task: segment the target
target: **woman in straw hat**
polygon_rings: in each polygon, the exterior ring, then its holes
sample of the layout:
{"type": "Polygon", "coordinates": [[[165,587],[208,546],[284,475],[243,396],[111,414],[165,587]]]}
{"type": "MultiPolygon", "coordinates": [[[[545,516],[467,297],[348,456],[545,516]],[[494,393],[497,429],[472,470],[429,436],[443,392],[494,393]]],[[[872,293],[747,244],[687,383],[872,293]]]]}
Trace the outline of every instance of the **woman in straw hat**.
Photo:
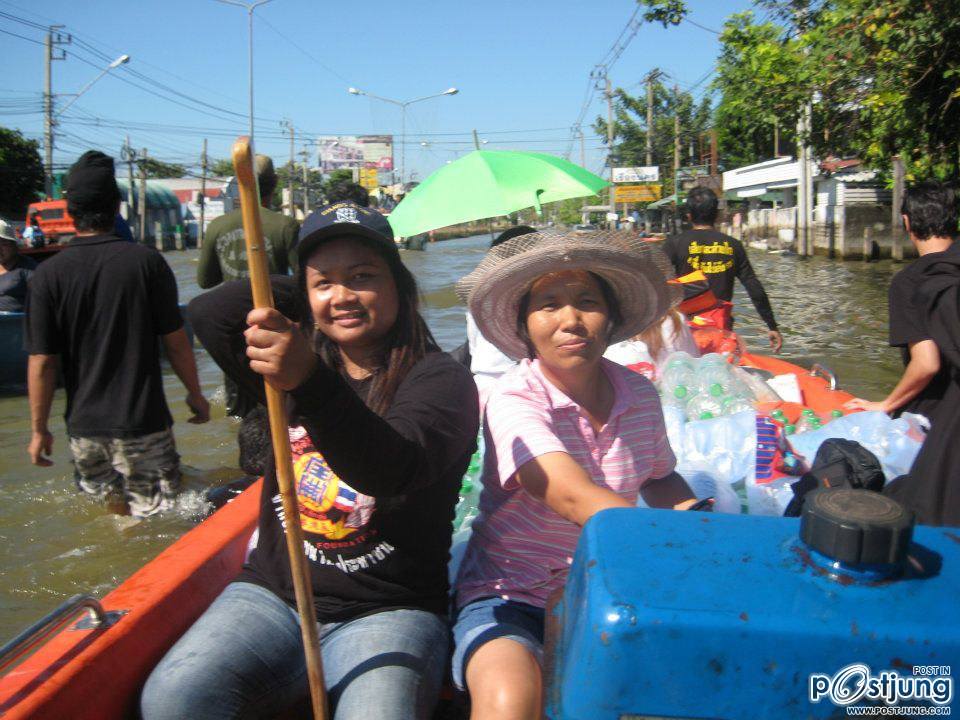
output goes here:
{"type": "Polygon", "coordinates": [[[608,345],[634,336],[660,319],[679,299],[680,291],[666,282],[673,275],[662,252],[624,233],[559,234],[537,233],[520,236],[490,250],[475,271],[460,281],[458,288],[484,337],[521,364],[494,388],[485,410],[486,449],[480,510],[457,581],[453,669],[455,683],[471,692],[472,718],[539,718],[541,702],[541,661],[545,606],[548,595],[562,586],[582,525],[595,513],[606,508],[635,507],[639,492],[650,507],[687,509],[694,495],[676,472],[656,390],[647,379],[602,357],[608,345]]]}

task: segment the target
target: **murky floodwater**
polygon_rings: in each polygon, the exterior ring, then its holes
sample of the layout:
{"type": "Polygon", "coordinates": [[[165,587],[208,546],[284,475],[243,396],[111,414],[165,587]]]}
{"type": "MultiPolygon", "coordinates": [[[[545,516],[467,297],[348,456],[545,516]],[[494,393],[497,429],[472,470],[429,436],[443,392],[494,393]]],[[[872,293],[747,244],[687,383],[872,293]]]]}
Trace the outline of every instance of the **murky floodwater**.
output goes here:
{"type": "MultiPolygon", "coordinates": [[[[0,640],[6,639],[74,593],[105,594],[196,523],[205,489],[242,475],[237,467],[236,422],[225,417],[220,372],[202,350],[197,351],[202,386],[213,406],[211,423],[199,427],[187,424],[183,389],[169,367],[165,369],[165,388],[174,418],[177,443],[183,460],[186,489],[177,512],[139,522],[109,514],[74,490],[63,421],[63,390],[57,392],[51,425],[55,440],[52,469],[30,466],[25,450],[29,437],[29,409],[26,397],[0,397],[0,640]]],[[[768,291],[785,337],[784,357],[805,365],[819,360],[836,370],[845,389],[877,399],[896,382],[901,365],[897,354],[886,346],[886,289],[896,266],[889,263],[865,264],[779,256],[751,251],[752,262],[768,291]]],[[[404,258],[421,284],[427,320],[441,346],[448,350],[465,340],[463,313],[452,284],[476,265],[489,242],[489,235],[429,245],[426,252],[404,252],[404,258]]],[[[195,283],[196,251],[167,253],[166,257],[178,277],[182,302],[200,292],[195,283]]],[[[738,329],[754,350],[765,344],[764,329],[741,289],[737,289],[738,329]]]]}

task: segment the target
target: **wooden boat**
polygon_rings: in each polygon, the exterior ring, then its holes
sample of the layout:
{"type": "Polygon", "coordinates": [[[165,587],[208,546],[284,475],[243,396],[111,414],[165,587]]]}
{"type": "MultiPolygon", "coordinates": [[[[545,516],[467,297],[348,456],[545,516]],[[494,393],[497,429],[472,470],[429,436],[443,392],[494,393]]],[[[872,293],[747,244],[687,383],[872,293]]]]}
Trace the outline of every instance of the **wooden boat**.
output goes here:
{"type": "MultiPolygon", "coordinates": [[[[259,481],[190,531],[101,600],[102,609],[114,619],[99,627],[78,627],[76,622],[57,634],[22,663],[0,679],[0,716],[5,720],[33,718],[75,718],[79,720],[135,717],[139,693],[151,670],[171,646],[239,572],[258,513],[260,486],[259,481]]],[[[756,355],[744,355],[743,365],[776,374],[793,373],[802,389],[804,404],[823,414],[839,407],[853,396],[836,388],[836,383],[824,371],[810,372],[782,360],[756,355]]],[[[786,415],[792,419],[802,410],[802,405],[781,404],[786,415]]],[[[66,621],[77,614],[66,611],[59,618],[66,621]]],[[[0,673],[5,661],[0,658],[0,673]]]]}

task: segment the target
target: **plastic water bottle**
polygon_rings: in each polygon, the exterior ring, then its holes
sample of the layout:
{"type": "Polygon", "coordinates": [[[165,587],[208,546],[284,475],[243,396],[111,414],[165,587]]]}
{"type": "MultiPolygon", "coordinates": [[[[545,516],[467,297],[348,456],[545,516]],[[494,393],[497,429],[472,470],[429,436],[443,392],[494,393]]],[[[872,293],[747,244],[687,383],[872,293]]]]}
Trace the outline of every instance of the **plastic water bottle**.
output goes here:
{"type": "Polygon", "coordinates": [[[687,405],[687,415],[689,420],[705,420],[720,417],[723,413],[723,408],[721,404],[721,400],[710,395],[700,394],[691,400],[687,405]]]}
{"type": "Polygon", "coordinates": [[[782,409],[776,408],[771,412],[770,416],[773,421],[782,427],[787,425],[788,421],[785,414],[782,409]]]}
{"type": "Polygon", "coordinates": [[[683,406],[699,392],[696,372],[693,358],[683,351],[672,354],[667,360],[661,373],[661,392],[666,403],[683,406]]]}
{"type": "Polygon", "coordinates": [[[734,395],[723,398],[721,402],[722,415],[731,415],[745,411],[755,411],[754,405],[748,399],[734,395]]]}
{"type": "Polygon", "coordinates": [[[813,410],[809,409],[804,409],[797,423],[796,429],[798,433],[801,433],[818,429],[822,426],[822,422],[813,410]]]}

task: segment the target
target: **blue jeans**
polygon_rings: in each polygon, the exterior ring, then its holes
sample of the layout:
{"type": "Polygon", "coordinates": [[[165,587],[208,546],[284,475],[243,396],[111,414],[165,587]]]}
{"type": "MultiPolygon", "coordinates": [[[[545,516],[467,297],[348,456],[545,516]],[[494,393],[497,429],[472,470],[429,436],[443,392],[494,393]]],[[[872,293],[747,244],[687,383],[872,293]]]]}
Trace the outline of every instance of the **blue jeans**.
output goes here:
{"type": "MultiPolygon", "coordinates": [[[[309,697],[305,661],[297,612],[270,591],[251,583],[233,582],[164,657],[148,679],[141,698],[143,720],[177,719],[270,718],[309,697]]],[[[319,628],[324,675],[334,719],[427,720],[436,704],[447,657],[448,629],[444,619],[425,610],[389,610],[346,622],[322,624],[319,628]]]]}

